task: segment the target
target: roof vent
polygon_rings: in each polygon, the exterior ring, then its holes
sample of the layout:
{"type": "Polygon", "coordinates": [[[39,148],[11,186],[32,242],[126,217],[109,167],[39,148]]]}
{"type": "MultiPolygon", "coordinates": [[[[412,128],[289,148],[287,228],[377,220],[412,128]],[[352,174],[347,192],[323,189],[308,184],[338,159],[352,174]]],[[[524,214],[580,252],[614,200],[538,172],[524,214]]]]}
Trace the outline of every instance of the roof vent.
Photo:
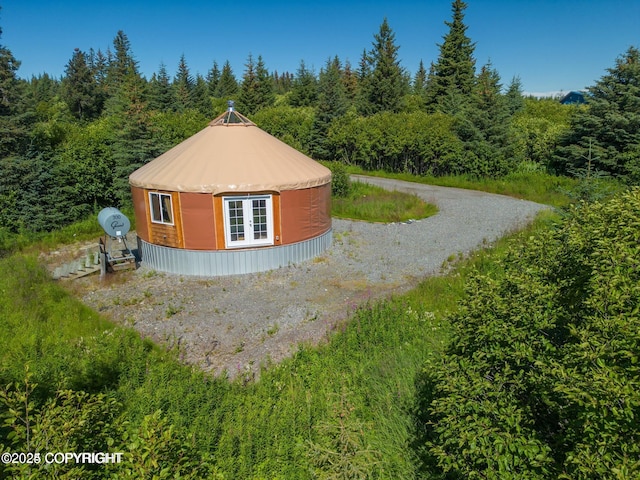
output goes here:
{"type": "Polygon", "coordinates": [[[235,102],[232,100],[228,100],[228,110],[210,122],[208,126],[254,126],[256,125],[243,115],[239,113],[235,110],[235,102]]]}

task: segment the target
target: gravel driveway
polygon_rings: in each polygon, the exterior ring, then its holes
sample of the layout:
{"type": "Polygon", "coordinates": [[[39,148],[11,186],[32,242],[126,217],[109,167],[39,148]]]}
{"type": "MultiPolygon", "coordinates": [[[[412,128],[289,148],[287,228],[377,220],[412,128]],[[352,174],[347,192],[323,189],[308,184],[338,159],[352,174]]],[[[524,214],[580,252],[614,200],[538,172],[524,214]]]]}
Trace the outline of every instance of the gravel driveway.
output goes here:
{"type": "Polygon", "coordinates": [[[290,355],[301,341],[315,343],[323,340],[358,305],[370,299],[408,290],[426,276],[438,273],[445,261],[453,255],[464,254],[525,225],[546,206],[509,197],[468,190],[432,186],[379,178],[355,176],[354,179],[415,194],[439,207],[439,213],[427,219],[398,224],[374,224],[333,219],[334,245],[324,255],[306,263],[261,273],[211,278],[180,276],[154,272],[143,266],[134,272],[121,272],[102,284],[97,277],[79,279],[74,286],[84,302],[123,324],[132,326],[145,336],[172,347],[178,347],[182,359],[217,374],[251,377],[259,370],[259,365],[269,360],[276,362],[290,355]]]}

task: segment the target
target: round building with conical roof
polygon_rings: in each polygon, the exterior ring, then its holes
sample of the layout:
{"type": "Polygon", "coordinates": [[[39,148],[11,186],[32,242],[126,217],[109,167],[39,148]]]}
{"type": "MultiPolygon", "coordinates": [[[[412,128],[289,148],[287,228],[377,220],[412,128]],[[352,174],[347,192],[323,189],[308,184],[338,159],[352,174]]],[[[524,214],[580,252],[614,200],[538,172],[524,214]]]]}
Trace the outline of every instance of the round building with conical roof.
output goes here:
{"type": "Polygon", "coordinates": [[[330,211],[331,191],[331,171],[322,165],[264,131],[230,107],[228,111],[211,122],[205,128],[134,172],[130,176],[140,254],[144,263],[156,270],[182,274],[209,276],[249,273],[268,270],[308,260],[322,253],[332,244],[332,232],[330,211]]]}

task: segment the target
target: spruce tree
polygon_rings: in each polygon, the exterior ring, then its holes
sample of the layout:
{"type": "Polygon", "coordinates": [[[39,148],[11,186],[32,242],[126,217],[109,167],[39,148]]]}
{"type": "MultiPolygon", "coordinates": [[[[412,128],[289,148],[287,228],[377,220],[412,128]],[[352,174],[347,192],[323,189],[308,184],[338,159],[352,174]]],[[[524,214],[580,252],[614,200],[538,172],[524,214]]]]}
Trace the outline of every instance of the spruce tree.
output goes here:
{"type": "Polygon", "coordinates": [[[153,141],[150,121],[149,98],[149,84],[139,73],[137,63],[133,56],[128,38],[121,30],[114,40],[115,55],[107,51],[107,57],[109,65],[107,72],[107,84],[111,95],[106,104],[105,109],[117,126],[116,134],[111,146],[113,154],[113,181],[114,195],[119,206],[127,205],[130,201],[130,188],[128,184],[128,175],[142,165],[160,154],[162,146],[153,141]]]}
{"type": "Polygon", "coordinates": [[[149,107],[153,110],[165,112],[171,111],[173,107],[173,94],[171,86],[171,82],[165,64],[161,63],[157,74],[154,73],[149,83],[150,90],[149,99],[149,107]]]}
{"type": "Polygon", "coordinates": [[[192,92],[192,97],[193,107],[201,113],[207,118],[211,118],[213,115],[213,108],[207,82],[199,73],[196,77],[195,83],[192,92]]]}
{"type": "Polygon", "coordinates": [[[125,33],[119,30],[113,42],[115,53],[114,55],[109,49],[106,56],[108,65],[106,72],[105,89],[107,96],[105,103],[105,110],[108,115],[114,114],[118,115],[127,110],[131,107],[131,98],[139,98],[141,102],[145,104],[148,100],[147,95],[147,84],[146,80],[142,78],[138,70],[138,64],[133,55],[130,43],[125,33]]]}
{"type": "Polygon", "coordinates": [[[276,71],[272,75],[272,82],[274,89],[274,93],[279,95],[283,95],[287,93],[292,89],[293,83],[293,75],[287,72],[280,74],[276,71]]]}
{"type": "Polygon", "coordinates": [[[218,65],[215,60],[211,69],[208,73],[206,79],[208,85],[209,93],[210,97],[217,97],[219,85],[220,78],[221,74],[218,65]]]}
{"type": "Polygon", "coordinates": [[[434,110],[443,110],[460,109],[473,91],[475,80],[475,62],[474,55],[475,45],[466,34],[467,27],[464,22],[464,11],[467,7],[466,3],[461,0],[455,0],[452,4],[453,17],[451,22],[444,22],[449,28],[449,32],[445,35],[443,43],[439,45],[440,51],[438,60],[433,66],[428,78],[426,94],[427,103],[434,110]]]}
{"type": "Polygon", "coordinates": [[[357,89],[354,103],[359,113],[360,112],[368,111],[368,99],[370,96],[370,90],[372,85],[371,78],[371,61],[368,53],[365,48],[362,53],[358,64],[358,68],[356,72],[356,77],[357,89]]]}
{"type": "Polygon", "coordinates": [[[65,69],[65,76],[62,82],[63,90],[63,97],[73,115],[80,120],[90,120],[97,117],[100,113],[102,108],[100,96],[98,94],[98,87],[94,76],[87,62],[87,55],[76,47],[72,56],[65,69]]]}
{"type": "Polygon", "coordinates": [[[614,67],[607,69],[607,73],[595,85],[588,88],[587,107],[577,107],[576,113],[572,118],[570,130],[561,143],[552,166],[561,173],[568,173],[576,175],[592,175],[597,172],[607,174],[633,184],[640,184],[640,50],[631,46],[625,53],[616,59],[614,67]]]}
{"type": "Polygon", "coordinates": [[[327,137],[331,123],[336,119],[345,115],[348,105],[345,86],[343,82],[341,64],[338,56],[328,60],[327,61],[325,68],[320,71],[318,87],[318,101],[315,118],[312,127],[310,146],[311,154],[318,159],[329,160],[333,159],[333,153],[330,149],[327,137]]]}
{"type": "MultiPolygon", "coordinates": [[[[0,158],[16,152],[26,133],[23,123],[19,118],[20,114],[19,104],[21,100],[21,84],[16,75],[17,70],[19,69],[20,63],[13,55],[9,49],[0,44],[0,158]]],[[[3,31],[0,28],[0,39],[3,31]]]]}
{"type": "Polygon", "coordinates": [[[177,72],[172,85],[173,93],[173,109],[178,112],[182,112],[194,106],[193,98],[192,98],[194,86],[195,85],[194,80],[190,73],[184,54],[182,54],[180,58],[177,72]]]}
{"type": "Polygon", "coordinates": [[[273,81],[260,55],[256,64],[253,59],[251,53],[248,58],[238,101],[238,110],[247,115],[251,115],[263,108],[271,106],[275,103],[275,97],[273,81]]]}
{"type": "Polygon", "coordinates": [[[505,95],[505,99],[510,116],[524,108],[524,100],[521,80],[518,76],[514,76],[512,80],[508,87],[505,95]]]}
{"type": "Polygon", "coordinates": [[[270,75],[268,70],[261,55],[259,55],[256,67],[256,72],[258,84],[259,101],[258,110],[262,108],[273,106],[275,102],[275,87],[272,76],[270,75]]]}
{"type": "Polygon", "coordinates": [[[214,97],[229,100],[234,99],[238,92],[239,87],[236,79],[234,75],[228,59],[223,66],[218,85],[214,97]]]}
{"type": "Polygon", "coordinates": [[[152,134],[148,101],[147,82],[136,73],[129,73],[124,79],[113,102],[113,116],[118,125],[117,134],[112,146],[114,166],[114,190],[119,206],[127,205],[130,201],[130,188],[128,182],[128,177],[133,171],[162,153],[162,146],[154,142],[152,134]]]}
{"type": "Polygon", "coordinates": [[[510,115],[505,96],[501,93],[502,87],[498,73],[489,62],[482,67],[477,79],[474,91],[464,109],[458,116],[457,127],[458,135],[463,141],[468,152],[466,169],[471,173],[481,176],[493,176],[505,174],[512,168],[513,153],[510,149],[509,135],[510,115]]]}
{"type": "Polygon", "coordinates": [[[48,74],[44,73],[44,74],[34,77],[30,80],[27,92],[30,98],[31,105],[34,109],[40,102],[49,103],[53,101],[60,89],[60,82],[50,77],[48,74]]]}
{"type": "Polygon", "coordinates": [[[246,115],[252,115],[258,108],[258,81],[255,62],[251,53],[250,53],[248,57],[239,94],[237,105],[237,109],[246,115]]]}
{"type": "MultiPolygon", "coordinates": [[[[18,96],[18,86],[19,82],[16,76],[16,73],[20,66],[20,62],[15,58],[9,49],[0,44],[0,115],[5,116],[14,113],[17,105],[18,96]]],[[[2,33],[0,28],[0,38],[2,33]]]]}
{"type": "Polygon", "coordinates": [[[403,96],[407,93],[408,88],[404,72],[397,57],[399,48],[395,43],[395,35],[391,29],[385,17],[378,33],[374,36],[373,49],[363,58],[370,64],[368,69],[370,73],[365,76],[362,93],[362,98],[358,108],[363,115],[369,115],[384,111],[399,112],[402,107],[403,96]]]}
{"type": "Polygon", "coordinates": [[[342,78],[347,98],[350,104],[354,104],[358,93],[358,82],[357,73],[353,71],[350,62],[347,59],[342,70],[342,78]]]}
{"type": "Polygon", "coordinates": [[[101,50],[98,50],[92,62],[92,71],[96,82],[98,94],[100,95],[103,104],[107,100],[109,88],[108,87],[108,76],[109,62],[107,56],[104,55],[101,50]]]}
{"type": "Polygon", "coordinates": [[[139,75],[137,62],[133,56],[130,42],[126,34],[121,30],[117,32],[113,42],[115,53],[108,52],[108,57],[107,82],[110,94],[113,94],[124,83],[126,78],[130,75],[139,75]]]}
{"type": "Polygon", "coordinates": [[[289,97],[289,104],[294,107],[301,107],[314,106],[317,100],[318,90],[318,82],[315,74],[306,67],[304,60],[302,60],[294,78],[292,88],[289,97]]]}
{"type": "Polygon", "coordinates": [[[427,83],[427,72],[425,68],[422,60],[421,60],[417,71],[414,77],[412,85],[413,94],[422,96],[424,95],[427,83]]]}

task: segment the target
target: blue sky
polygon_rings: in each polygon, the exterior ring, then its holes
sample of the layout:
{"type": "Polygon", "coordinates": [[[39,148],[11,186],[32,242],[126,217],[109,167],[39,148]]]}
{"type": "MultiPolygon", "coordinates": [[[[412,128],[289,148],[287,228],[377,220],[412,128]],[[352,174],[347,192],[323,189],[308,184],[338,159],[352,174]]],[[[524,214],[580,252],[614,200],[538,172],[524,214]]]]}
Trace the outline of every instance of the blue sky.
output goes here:
{"type": "MultiPolygon", "coordinates": [[[[301,60],[318,72],[328,58],[336,55],[356,67],[364,49],[370,49],[374,36],[385,16],[395,34],[402,66],[413,74],[422,59],[426,67],[439,56],[438,45],[449,29],[444,22],[451,20],[451,0],[302,1],[136,0],[123,1],[111,0],[0,0],[0,22],[3,32],[0,44],[5,45],[22,64],[18,74],[22,79],[43,73],[61,77],[75,47],[84,51],[110,48],[118,30],[123,30],[128,37],[142,73],[148,78],[164,63],[170,75],[175,74],[180,57],[183,53],[191,72],[206,75],[216,60],[220,66],[228,59],[237,78],[241,78],[249,54],[262,56],[269,71],[296,73],[301,60]]],[[[527,93],[568,92],[594,84],[630,46],[640,47],[640,0],[527,1],[511,0],[468,0],[465,16],[469,36],[476,44],[475,56],[478,68],[490,60],[506,85],[515,76],[519,76],[527,93]]]]}

